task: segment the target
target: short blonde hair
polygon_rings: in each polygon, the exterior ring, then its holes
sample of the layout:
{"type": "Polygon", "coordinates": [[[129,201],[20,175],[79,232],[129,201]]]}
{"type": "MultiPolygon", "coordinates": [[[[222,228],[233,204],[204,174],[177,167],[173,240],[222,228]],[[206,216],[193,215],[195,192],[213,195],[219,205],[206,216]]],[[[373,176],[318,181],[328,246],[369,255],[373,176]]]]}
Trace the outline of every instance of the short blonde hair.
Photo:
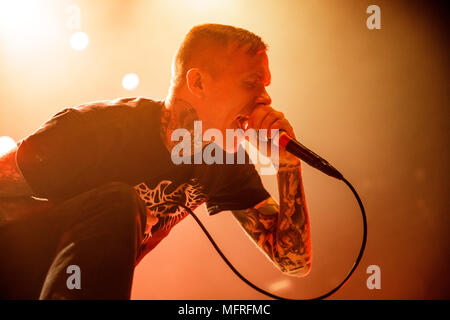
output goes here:
{"type": "MultiPolygon", "coordinates": [[[[229,25],[215,24],[203,24],[192,27],[183,40],[174,57],[172,67],[172,86],[177,87],[185,83],[186,73],[190,68],[199,66],[193,65],[193,58],[199,56],[197,53],[201,52],[212,46],[218,48],[226,48],[231,44],[236,44],[238,48],[247,47],[247,53],[251,55],[256,54],[261,51],[266,51],[268,47],[259,36],[247,30],[229,25]]],[[[215,66],[213,62],[213,57],[203,59],[200,63],[209,71],[213,72],[215,66]]]]}

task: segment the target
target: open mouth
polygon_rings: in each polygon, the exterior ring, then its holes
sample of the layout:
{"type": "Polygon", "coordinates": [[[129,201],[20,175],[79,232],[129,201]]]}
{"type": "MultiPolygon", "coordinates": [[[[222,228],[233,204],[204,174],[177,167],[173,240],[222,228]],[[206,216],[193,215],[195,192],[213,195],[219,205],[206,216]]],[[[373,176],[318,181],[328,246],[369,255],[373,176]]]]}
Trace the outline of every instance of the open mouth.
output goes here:
{"type": "Polygon", "coordinates": [[[240,129],[247,130],[248,126],[248,122],[249,118],[248,116],[245,116],[241,114],[239,114],[235,119],[237,125],[240,129]]]}
{"type": "Polygon", "coordinates": [[[235,121],[237,124],[238,128],[240,128],[244,130],[244,131],[248,129],[250,116],[255,107],[260,103],[256,103],[258,104],[248,105],[247,106],[238,112],[240,113],[236,116],[235,121]]]}

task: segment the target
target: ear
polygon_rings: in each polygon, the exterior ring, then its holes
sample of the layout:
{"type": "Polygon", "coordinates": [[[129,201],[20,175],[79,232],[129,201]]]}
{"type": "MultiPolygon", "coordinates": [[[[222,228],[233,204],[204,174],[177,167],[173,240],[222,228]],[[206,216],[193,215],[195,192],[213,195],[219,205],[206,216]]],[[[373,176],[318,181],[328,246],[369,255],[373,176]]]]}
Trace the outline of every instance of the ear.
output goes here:
{"type": "Polygon", "coordinates": [[[204,96],[204,74],[197,68],[192,68],[187,71],[186,76],[186,81],[187,87],[191,93],[200,98],[204,96]]]}

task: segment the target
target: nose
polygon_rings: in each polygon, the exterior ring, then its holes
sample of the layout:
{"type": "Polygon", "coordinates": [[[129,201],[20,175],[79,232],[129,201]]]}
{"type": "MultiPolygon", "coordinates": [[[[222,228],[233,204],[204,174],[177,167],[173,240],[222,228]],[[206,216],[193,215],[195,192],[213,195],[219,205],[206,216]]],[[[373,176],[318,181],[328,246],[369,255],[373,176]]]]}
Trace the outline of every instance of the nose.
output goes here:
{"type": "Polygon", "coordinates": [[[272,101],[272,100],[265,88],[263,88],[260,95],[258,96],[257,97],[254,104],[253,103],[248,105],[240,112],[244,115],[248,115],[251,114],[256,106],[260,104],[267,105],[271,105],[272,101]]]}

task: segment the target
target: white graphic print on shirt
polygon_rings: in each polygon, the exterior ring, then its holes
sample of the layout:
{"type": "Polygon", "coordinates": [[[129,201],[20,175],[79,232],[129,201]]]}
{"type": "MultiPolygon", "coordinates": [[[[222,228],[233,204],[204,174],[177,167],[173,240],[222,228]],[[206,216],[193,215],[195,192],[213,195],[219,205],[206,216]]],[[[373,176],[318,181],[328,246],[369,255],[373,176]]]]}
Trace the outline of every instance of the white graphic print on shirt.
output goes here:
{"type": "Polygon", "coordinates": [[[144,242],[158,230],[167,231],[189,214],[185,209],[175,204],[164,203],[168,201],[182,204],[193,210],[203,203],[207,198],[202,186],[197,179],[190,179],[187,183],[183,183],[174,189],[173,182],[168,180],[161,180],[153,189],[143,182],[134,187],[140,197],[145,203],[147,207],[147,222],[145,231],[144,242]],[[150,210],[149,207],[160,203],[162,205],[155,207],[150,210]]]}

